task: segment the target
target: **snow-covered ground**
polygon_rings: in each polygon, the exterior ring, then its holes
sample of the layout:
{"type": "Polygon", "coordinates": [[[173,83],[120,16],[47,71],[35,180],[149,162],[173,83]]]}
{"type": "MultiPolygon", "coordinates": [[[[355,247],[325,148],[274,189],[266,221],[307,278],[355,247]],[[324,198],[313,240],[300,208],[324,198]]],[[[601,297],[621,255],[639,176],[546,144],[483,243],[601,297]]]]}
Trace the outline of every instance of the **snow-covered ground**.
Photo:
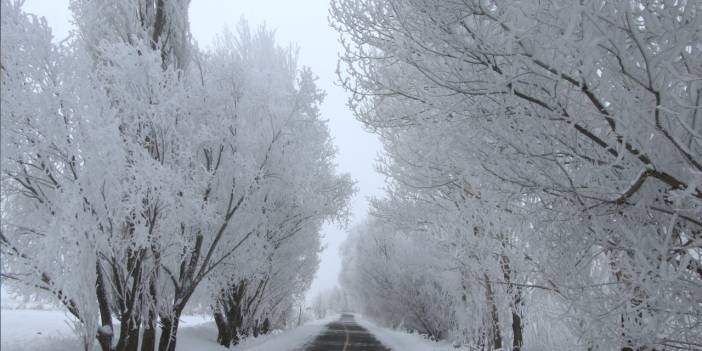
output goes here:
{"type": "Polygon", "coordinates": [[[0,314],[0,349],[5,350],[21,351],[28,350],[80,350],[81,348],[70,326],[70,320],[64,312],[55,310],[19,310],[1,309],[0,314]]]}
{"type": "MultiPolygon", "coordinates": [[[[73,334],[70,324],[70,317],[61,311],[51,310],[19,310],[1,309],[0,314],[0,349],[4,351],[73,351],[82,349],[81,344],[73,334]]],[[[268,335],[245,340],[239,345],[230,349],[224,348],[216,343],[216,337],[217,333],[213,322],[206,318],[198,316],[184,316],[181,320],[181,328],[178,335],[178,351],[196,350],[201,351],[290,351],[299,349],[323,330],[325,324],[339,317],[333,316],[320,320],[311,322],[296,328],[284,331],[276,331],[268,335]]]]}
{"type": "Polygon", "coordinates": [[[365,328],[372,334],[385,346],[394,351],[453,351],[468,350],[463,348],[455,346],[447,342],[434,342],[418,334],[410,334],[406,332],[384,328],[377,325],[371,321],[365,319],[360,315],[356,314],[356,320],[358,324],[365,328]]]}
{"type": "MultiPolygon", "coordinates": [[[[0,314],[0,349],[4,351],[71,351],[83,349],[81,345],[72,332],[70,318],[63,311],[49,310],[19,310],[1,309],[0,314]]],[[[216,330],[214,324],[210,319],[200,316],[183,316],[178,337],[178,351],[196,350],[201,351],[297,351],[323,331],[326,324],[339,318],[338,314],[285,331],[275,331],[269,335],[247,339],[235,347],[228,349],[216,344],[216,330]]],[[[395,351],[452,351],[461,350],[445,342],[433,342],[420,335],[403,332],[381,327],[357,314],[356,321],[371,332],[381,343],[395,351]]]]}
{"type": "Polygon", "coordinates": [[[302,346],[310,341],[324,330],[326,324],[340,318],[337,314],[326,318],[310,322],[302,326],[285,331],[272,333],[268,335],[253,339],[246,340],[236,347],[228,350],[244,351],[242,350],[253,351],[294,351],[301,350],[302,346]]]}

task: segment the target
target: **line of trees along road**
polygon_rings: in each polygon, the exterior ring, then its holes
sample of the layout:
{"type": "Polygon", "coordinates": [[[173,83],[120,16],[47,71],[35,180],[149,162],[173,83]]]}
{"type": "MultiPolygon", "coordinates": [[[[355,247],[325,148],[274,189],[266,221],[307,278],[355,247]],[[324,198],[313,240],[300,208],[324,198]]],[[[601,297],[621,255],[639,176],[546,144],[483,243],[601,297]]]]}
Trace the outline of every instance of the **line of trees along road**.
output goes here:
{"type": "Polygon", "coordinates": [[[344,48],[339,71],[341,82],[352,95],[349,102],[358,120],[380,136],[385,150],[377,168],[389,178],[385,198],[372,202],[373,218],[355,230],[345,245],[342,282],[363,312],[388,325],[419,331],[438,339],[450,339],[483,350],[695,350],[702,347],[702,91],[702,9],[699,1],[633,1],[333,0],[332,23],[339,31],[344,48]]]}
{"type": "Polygon", "coordinates": [[[321,226],[324,221],[345,221],[353,184],[348,175],[337,175],[334,163],[335,152],[325,120],[321,119],[318,107],[323,97],[310,70],[298,67],[294,51],[276,46],[272,33],[264,29],[251,31],[244,22],[235,33],[223,32],[210,51],[199,50],[190,39],[187,0],[78,0],[70,2],[76,28],[68,40],[55,44],[46,21],[21,11],[21,1],[2,0],[2,128],[2,282],[47,292],[75,316],[75,329],[88,351],[97,343],[104,350],[175,351],[179,318],[189,303],[210,306],[218,323],[220,344],[228,346],[240,337],[283,327],[308,287],[317,268],[321,226]]]}

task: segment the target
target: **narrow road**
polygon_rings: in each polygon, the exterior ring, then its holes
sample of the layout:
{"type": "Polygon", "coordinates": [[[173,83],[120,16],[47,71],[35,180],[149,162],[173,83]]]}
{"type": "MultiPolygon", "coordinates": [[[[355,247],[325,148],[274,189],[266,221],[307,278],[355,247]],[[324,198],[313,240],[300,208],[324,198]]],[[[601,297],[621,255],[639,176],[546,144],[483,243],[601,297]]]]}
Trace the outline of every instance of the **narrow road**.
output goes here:
{"type": "Polygon", "coordinates": [[[356,323],[352,314],[343,314],[339,320],[328,324],[327,329],[314,340],[306,346],[305,351],[391,351],[385,347],[370,333],[367,330],[356,323]]]}

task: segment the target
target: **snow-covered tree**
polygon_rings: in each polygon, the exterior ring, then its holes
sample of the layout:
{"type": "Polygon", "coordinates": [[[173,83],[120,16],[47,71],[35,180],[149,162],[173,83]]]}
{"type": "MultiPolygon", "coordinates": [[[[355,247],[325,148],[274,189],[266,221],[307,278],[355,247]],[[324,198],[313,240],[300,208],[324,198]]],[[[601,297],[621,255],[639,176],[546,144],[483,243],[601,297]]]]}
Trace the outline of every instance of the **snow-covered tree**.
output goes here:
{"type": "Polygon", "coordinates": [[[702,202],[700,125],[700,8],[696,2],[621,1],[441,1],[340,0],[333,3],[332,15],[347,50],[341,60],[341,82],[353,94],[350,103],[359,119],[382,137],[386,153],[380,169],[391,178],[387,202],[378,203],[377,216],[423,244],[441,247],[441,257],[455,257],[461,287],[456,295],[481,313],[479,326],[458,315],[457,334],[481,347],[571,347],[631,350],[692,347],[699,344],[699,297],[702,286],[700,243],[702,202]],[[568,326],[562,345],[544,345],[554,339],[519,325],[552,326],[558,319],[568,326]],[[556,311],[556,320],[528,303],[528,297],[556,311]],[[410,215],[400,213],[407,208],[418,209],[410,215]]]}
{"type": "MultiPolygon", "coordinates": [[[[76,317],[87,349],[96,339],[103,350],[155,350],[157,324],[162,329],[158,350],[175,350],[179,317],[190,300],[211,275],[222,279],[256,274],[275,278],[276,300],[287,303],[307,287],[316,265],[321,222],[329,220],[343,221],[353,185],[348,177],[334,173],[334,148],[317,106],[323,95],[315,86],[311,71],[298,68],[293,52],[276,46],[271,34],[263,29],[253,34],[243,24],[237,36],[228,33],[213,51],[200,51],[191,44],[187,20],[188,1],[73,1],[72,8],[78,29],[71,40],[54,45],[46,22],[21,11],[21,2],[3,1],[2,8],[2,223],[3,276],[24,285],[48,291],[76,317]],[[292,261],[300,265],[292,278],[281,276],[281,266],[292,261]],[[278,284],[296,287],[285,295],[278,284]],[[119,334],[113,327],[112,316],[119,320],[119,334]]],[[[273,315],[281,311],[265,305],[273,315]]]]}
{"type": "MultiPolygon", "coordinates": [[[[212,290],[222,292],[215,307],[215,316],[219,319],[231,315],[220,327],[221,342],[228,346],[231,337],[235,342],[237,334],[257,333],[256,321],[262,324],[266,314],[277,315],[290,308],[290,298],[297,297],[308,288],[317,266],[317,254],[320,245],[318,234],[324,220],[343,221],[346,215],[347,200],[353,189],[349,178],[335,176],[333,162],[334,150],[326,124],[320,117],[317,105],[323,96],[315,86],[311,72],[305,69],[298,72],[295,68],[295,59],[290,52],[276,47],[271,33],[262,29],[252,34],[243,26],[237,35],[224,34],[212,56],[212,66],[224,70],[213,77],[225,77],[234,73],[231,82],[242,84],[241,97],[235,100],[234,114],[243,116],[263,113],[260,117],[260,125],[254,127],[248,134],[270,129],[272,142],[266,149],[265,168],[261,169],[256,192],[260,202],[254,210],[258,225],[251,231],[256,251],[247,250],[246,256],[236,260],[235,265],[249,268],[238,272],[224,271],[221,279],[215,279],[225,284],[212,290]],[[266,111],[251,110],[247,110],[248,98],[255,104],[264,99],[268,103],[266,111]],[[223,334],[222,328],[229,330],[223,334]]],[[[211,102],[216,106],[221,102],[211,102]]]]}

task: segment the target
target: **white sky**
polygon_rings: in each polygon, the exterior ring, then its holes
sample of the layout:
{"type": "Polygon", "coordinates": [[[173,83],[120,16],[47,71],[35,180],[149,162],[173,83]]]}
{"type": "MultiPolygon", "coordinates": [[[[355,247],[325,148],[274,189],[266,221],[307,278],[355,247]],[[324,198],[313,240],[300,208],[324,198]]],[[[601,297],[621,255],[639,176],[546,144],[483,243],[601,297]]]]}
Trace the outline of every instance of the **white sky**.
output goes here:
{"type": "MultiPolygon", "coordinates": [[[[328,119],[332,135],[339,150],[337,158],[339,172],[349,172],[357,182],[358,192],[352,202],[352,225],[366,217],[367,197],[380,195],[384,179],[372,168],[381,147],[376,137],[364,131],[360,123],[354,119],[346,104],[347,95],[343,89],[335,85],[338,53],[341,49],[337,41],[338,35],[328,24],[328,0],[192,0],[190,7],[191,32],[201,48],[208,47],[214,36],[227,26],[234,29],[240,18],[244,17],[252,27],[265,23],[267,27],[276,30],[276,40],[282,45],[292,44],[300,47],[300,64],[310,67],[319,78],[318,86],[327,92],[327,96],[321,109],[324,118],[328,119]]],[[[346,237],[346,231],[326,224],[323,229],[325,249],[321,255],[320,267],[307,298],[337,285],[341,264],[338,247],[346,237]]],[[[47,18],[57,40],[65,38],[70,28],[71,13],[68,9],[68,0],[26,0],[24,10],[47,18]]]]}

